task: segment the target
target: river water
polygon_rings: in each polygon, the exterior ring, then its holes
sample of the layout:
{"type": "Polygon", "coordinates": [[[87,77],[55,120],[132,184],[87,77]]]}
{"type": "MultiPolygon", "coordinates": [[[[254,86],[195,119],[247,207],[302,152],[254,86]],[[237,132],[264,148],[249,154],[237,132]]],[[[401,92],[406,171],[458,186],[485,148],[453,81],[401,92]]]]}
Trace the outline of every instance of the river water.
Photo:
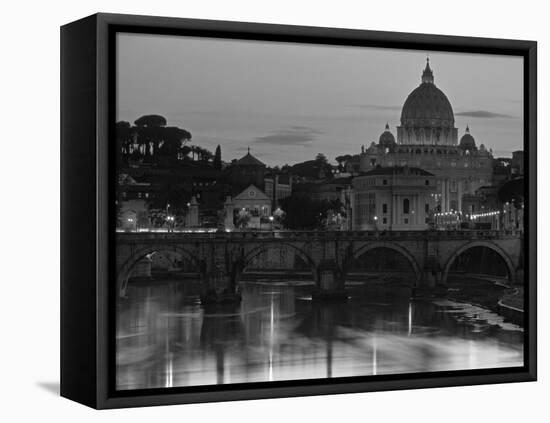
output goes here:
{"type": "Polygon", "coordinates": [[[354,282],[347,285],[350,296],[347,302],[321,303],[311,300],[312,285],[305,282],[279,282],[258,280],[241,284],[242,301],[239,305],[200,306],[190,287],[194,283],[179,281],[133,285],[128,287],[128,298],[120,301],[117,307],[117,354],[116,385],[119,390],[318,378],[522,366],[523,362],[523,328],[503,321],[500,316],[482,308],[441,299],[413,299],[409,288],[354,282]]]}

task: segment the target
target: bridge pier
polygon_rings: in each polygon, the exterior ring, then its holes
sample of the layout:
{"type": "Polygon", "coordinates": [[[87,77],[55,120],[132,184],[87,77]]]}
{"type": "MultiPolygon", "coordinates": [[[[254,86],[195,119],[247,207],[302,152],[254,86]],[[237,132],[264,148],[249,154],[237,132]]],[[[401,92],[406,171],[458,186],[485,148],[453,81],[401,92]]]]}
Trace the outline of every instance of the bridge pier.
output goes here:
{"type": "Polygon", "coordinates": [[[419,287],[426,288],[436,288],[436,287],[441,285],[442,279],[442,273],[437,271],[427,271],[423,272],[422,278],[420,282],[419,287]]]}
{"type": "Polygon", "coordinates": [[[326,259],[321,261],[317,268],[317,290],[312,295],[313,300],[347,300],[348,296],[344,288],[344,279],[343,274],[336,263],[334,259],[326,259]]]}
{"type": "Polygon", "coordinates": [[[435,256],[428,256],[419,283],[420,287],[425,288],[435,288],[443,283],[443,271],[442,267],[440,263],[435,256]]]}
{"type": "Polygon", "coordinates": [[[517,286],[523,286],[524,284],[524,269],[522,268],[517,268],[516,271],[515,279],[513,283],[517,286]]]}
{"type": "Polygon", "coordinates": [[[203,288],[200,299],[202,305],[213,304],[218,304],[239,303],[241,300],[241,296],[236,289],[236,280],[237,274],[234,272],[227,272],[223,267],[218,265],[209,271],[206,271],[206,265],[205,262],[203,268],[205,272],[201,272],[201,280],[203,288]]]}

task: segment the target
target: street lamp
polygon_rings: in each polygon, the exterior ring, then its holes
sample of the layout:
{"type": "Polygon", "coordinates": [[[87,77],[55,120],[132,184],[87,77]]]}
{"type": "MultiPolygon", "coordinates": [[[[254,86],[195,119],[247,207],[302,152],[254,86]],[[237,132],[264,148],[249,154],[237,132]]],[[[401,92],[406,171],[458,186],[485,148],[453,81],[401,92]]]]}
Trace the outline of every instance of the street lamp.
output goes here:
{"type": "Polygon", "coordinates": [[[272,232],[273,228],[273,224],[274,218],[273,216],[269,216],[270,225],[270,229],[272,232]]]}
{"type": "Polygon", "coordinates": [[[174,216],[168,215],[166,219],[167,219],[168,225],[168,232],[174,231],[173,230],[173,223],[174,225],[175,218],[174,216]]]}
{"type": "Polygon", "coordinates": [[[134,226],[133,230],[137,232],[137,220],[136,220],[133,218],[128,218],[127,220],[130,224],[134,226]]]}

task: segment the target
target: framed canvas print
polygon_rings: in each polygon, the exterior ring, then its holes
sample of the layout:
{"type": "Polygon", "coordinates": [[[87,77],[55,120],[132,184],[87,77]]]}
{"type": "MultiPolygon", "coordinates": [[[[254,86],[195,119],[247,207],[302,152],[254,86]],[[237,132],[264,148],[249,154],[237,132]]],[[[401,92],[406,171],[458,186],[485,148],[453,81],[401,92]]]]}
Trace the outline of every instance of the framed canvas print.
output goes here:
{"type": "Polygon", "coordinates": [[[106,408],[536,380],[536,42],[121,15],[97,14],[61,27],[62,164],[61,394],[94,408],[106,408]]]}

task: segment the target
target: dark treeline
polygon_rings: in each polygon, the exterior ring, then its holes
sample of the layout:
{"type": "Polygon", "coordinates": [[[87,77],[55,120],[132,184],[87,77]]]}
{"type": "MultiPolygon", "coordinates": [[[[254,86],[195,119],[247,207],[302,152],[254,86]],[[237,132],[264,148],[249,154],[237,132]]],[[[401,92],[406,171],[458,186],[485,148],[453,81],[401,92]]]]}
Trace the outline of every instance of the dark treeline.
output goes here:
{"type": "Polygon", "coordinates": [[[164,166],[176,166],[180,163],[188,161],[196,161],[221,166],[221,151],[219,147],[216,152],[217,156],[207,149],[199,146],[190,144],[192,137],[191,133],[185,129],[173,126],[168,126],[165,118],[159,115],[145,115],[136,120],[133,125],[126,121],[120,121],[116,123],[116,139],[119,164],[124,165],[131,161],[136,161],[164,166]]]}
{"type": "Polygon", "coordinates": [[[325,200],[315,200],[306,195],[300,194],[294,194],[281,200],[281,207],[285,213],[283,220],[283,224],[289,229],[302,230],[312,230],[324,227],[326,217],[329,212],[336,213],[346,213],[340,200],[329,201],[325,200]]]}

